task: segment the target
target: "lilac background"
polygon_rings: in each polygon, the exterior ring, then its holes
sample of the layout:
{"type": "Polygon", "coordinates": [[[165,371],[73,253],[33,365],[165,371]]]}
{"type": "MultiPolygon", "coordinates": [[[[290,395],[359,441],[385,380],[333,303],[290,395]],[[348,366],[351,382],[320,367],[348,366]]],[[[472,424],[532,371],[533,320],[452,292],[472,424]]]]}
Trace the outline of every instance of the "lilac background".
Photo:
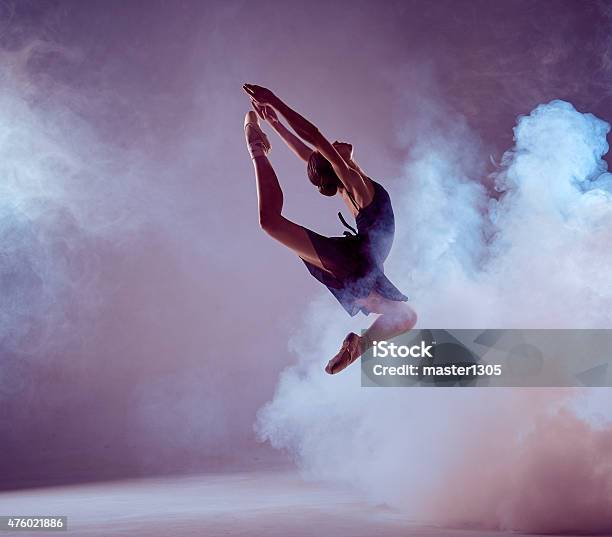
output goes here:
{"type": "MultiPolygon", "coordinates": [[[[40,2],[3,3],[0,37],[6,84],[14,103],[25,103],[40,122],[28,127],[27,136],[36,141],[48,123],[58,126],[56,134],[73,153],[84,156],[77,162],[61,157],[72,180],[45,208],[43,217],[13,226],[18,216],[2,219],[4,230],[17,229],[15,243],[29,252],[22,262],[17,249],[4,261],[1,284],[7,316],[1,328],[0,487],[13,488],[34,484],[180,471],[216,470],[283,460],[255,442],[252,427],[257,409],[272,396],[279,372],[294,359],[286,344],[308,303],[321,290],[294,258],[257,229],[255,187],[240,125],[248,103],[239,86],[246,81],[268,85],[333,137],[353,142],[359,163],[393,188],[432,87],[447,109],[464,116],[496,160],[511,143],[516,116],[557,97],[609,121],[611,61],[609,9],[605,3],[556,1],[344,2],[40,2]],[[53,306],[35,307],[48,290],[46,276],[57,271],[64,282],[51,292],[53,306]],[[52,243],[53,253],[38,254],[52,243]]],[[[337,200],[321,199],[306,182],[303,167],[274,139],[273,160],[286,191],[286,212],[292,219],[326,233],[338,233],[337,200]]],[[[6,136],[19,130],[11,108],[4,106],[2,120],[6,136]]],[[[36,153],[15,156],[16,170],[37,159],[36,153]]]]}

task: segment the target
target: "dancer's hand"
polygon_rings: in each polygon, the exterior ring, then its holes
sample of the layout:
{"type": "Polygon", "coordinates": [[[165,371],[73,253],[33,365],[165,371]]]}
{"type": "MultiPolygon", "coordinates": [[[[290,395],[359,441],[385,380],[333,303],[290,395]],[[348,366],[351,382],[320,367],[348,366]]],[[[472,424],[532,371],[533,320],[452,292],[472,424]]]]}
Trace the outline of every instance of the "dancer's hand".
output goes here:
{"type": "Polygon", "coordinates": [[[261,105],[269,104],[272,105],[276,97],[272,91],[264,87],[251,84],[244,84],[243,88],[246,93],[251,96],[251,98],[261,105]]]}
{"type": "Polygon", "coordinates": [[[271,125],[278,122],[278,117],[276,113],[272,107],[268,105],[262,105],[258,104],[255,100],[251,100],[253,107],[261,119],[265,120],[271,125]]]}
{"type": "Polygon", "coordinates": [[[264,104],[260,104],[252,98],[251,100],[252,106],[259,117],[268,123],[285,142],[294,153],[300,158],[306,162],[308,162],[312,153],[312,149],[305,144],[296,136],[285,127],[279,119],[277,114],[272,106],[264,104]]]}

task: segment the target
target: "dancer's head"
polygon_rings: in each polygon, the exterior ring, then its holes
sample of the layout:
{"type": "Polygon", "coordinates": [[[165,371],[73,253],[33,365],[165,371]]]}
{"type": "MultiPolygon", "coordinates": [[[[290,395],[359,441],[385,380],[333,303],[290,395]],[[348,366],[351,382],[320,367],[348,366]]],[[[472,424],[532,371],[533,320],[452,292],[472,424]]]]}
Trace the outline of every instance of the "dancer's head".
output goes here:
{"type": "Polygon", "coordinates": [[[311,183],[317,187],[320,193],[326,196],[333,196],[337,193],[338,188],[342,185],[331,164],[322,154],[317,151],[313,151],[308,161],[307,169],[307,173],[311,183]]]}

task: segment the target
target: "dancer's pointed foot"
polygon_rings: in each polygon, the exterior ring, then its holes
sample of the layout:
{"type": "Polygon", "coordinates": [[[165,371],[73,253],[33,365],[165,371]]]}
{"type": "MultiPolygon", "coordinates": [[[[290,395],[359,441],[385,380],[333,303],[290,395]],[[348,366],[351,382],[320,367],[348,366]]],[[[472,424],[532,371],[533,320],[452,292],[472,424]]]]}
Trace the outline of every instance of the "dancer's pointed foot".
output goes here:
{"type": "Polygon", "coordinates": [[[330,360],[325,368],[325,371],[330,374],[335,374],[341,371],[358,359],[361,354],[361,338],[355,333],[351,332],[346,337],[339,352],[330,360]]]}
{"type": "Polygon", "coordinates": [[[270,151],[271,147],[269,140],[259,126],[259,119],[257,115],[254,111],[250,111],[245,114],[244,126],[247,148],[252,158],[259,156],[265,156],[270,151]]]}

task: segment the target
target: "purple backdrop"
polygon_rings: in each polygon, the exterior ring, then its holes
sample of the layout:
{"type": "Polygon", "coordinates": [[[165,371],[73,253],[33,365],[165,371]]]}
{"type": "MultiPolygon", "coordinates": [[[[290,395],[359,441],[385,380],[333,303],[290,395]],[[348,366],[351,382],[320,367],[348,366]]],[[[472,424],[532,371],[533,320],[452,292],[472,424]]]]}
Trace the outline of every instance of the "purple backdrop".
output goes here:
{"type": "MultiPolygon", "coordinates": [[[[240,90],[244,81],[268,85],[333,138],[351,140],[360,164],[392,188],[424,121],[438,121],[440,116],[426,114],[426,98],[432,90],[450,113],[463,115],[495,162],[512,143],[512,129],[519,114],[528,114],[535,105],[559,97],[608,121],[612,117],[610,11],[605,3],[574,1],[475,1],[225,2],[177,1],[47,1],[3,2],[0,19],[3,157],[0,284],[4,304],[0,327],[0,380],[1,487],[12,488],[33,484],[181,471],[214,470],[282,461],[281,456],[256,443],[253,432],[256,410],[272,397],[280,371],[295,359],[286,345],[306,306],[321,290],[295,258],[258,230],[255,186],[240,124],[249,102],[240,90]]],[[[324,233],[338,233],[338,200],[321,199],[307,183],[303,166],[274,138],[272,159],[285,190],[286,214],[324,233]]]]}

